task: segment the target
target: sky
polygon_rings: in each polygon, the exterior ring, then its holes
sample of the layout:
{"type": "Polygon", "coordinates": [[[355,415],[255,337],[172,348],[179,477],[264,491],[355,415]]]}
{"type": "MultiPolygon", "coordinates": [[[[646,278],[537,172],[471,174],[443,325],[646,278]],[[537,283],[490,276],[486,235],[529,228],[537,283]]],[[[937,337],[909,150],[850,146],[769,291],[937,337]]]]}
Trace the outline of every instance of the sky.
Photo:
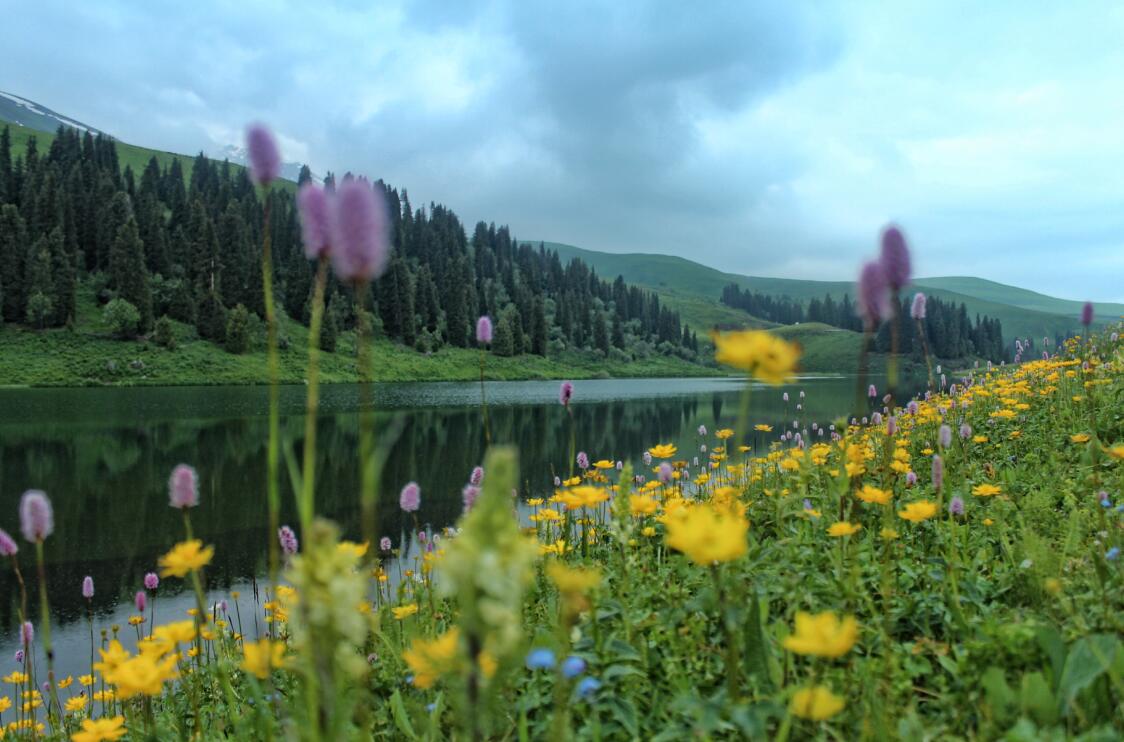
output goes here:
{"type": "Polygon", "coordinates": [[[599,251],[675,253],[726,271],[753,275],[840,280],[855,277],[862,260],[875,255],[881,226],[898,222],[910,240],[918,275],[974,275],[1073,299],[1124,301],[1124,5],[1118,3],[930,2],[538,2],[515,0],[488,2],[280,2],[211,0],[89,3],[0,0],[0,87],[136,144],[190,154],[240,143],[246,122],[263,120],[279,134],[285,160],[307,162],[316,173],[353,171],[408,189],[412,204],[445,203],[471,227],[478,219],[509,225],[518,238],[564,242],[599,251]]]}

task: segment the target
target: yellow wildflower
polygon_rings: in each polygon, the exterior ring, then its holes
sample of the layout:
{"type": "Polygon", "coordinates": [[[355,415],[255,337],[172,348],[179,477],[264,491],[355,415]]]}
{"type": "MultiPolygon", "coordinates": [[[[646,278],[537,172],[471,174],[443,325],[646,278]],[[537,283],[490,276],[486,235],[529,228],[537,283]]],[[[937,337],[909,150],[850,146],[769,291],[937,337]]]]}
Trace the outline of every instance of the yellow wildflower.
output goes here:
{"type": "Polygon", "coordinates": [[[201,541],[197,539],[188,541],[182,542],[173,547],[171,551],[159,558],[158,562],[161,569],[160,577],[173,576],[183,578],[189,573],[200,569],[210,563],[215,549],[210,546],[204,547],[201,541]]]}
{"type": "Polygon", "coordinates": [[[439,676],[451,670],[456,659],[459,637],[459,629],[454,627],[442,635],[432,640],[416,639],[412,642],[411,647],[403,653],[403,657],[413,675],[413,683],[417,688],[428,689],[434,685],[439,676]]]}
{"type": "Polygon", "coordinates": [[[1106,449],[1106,451],[1110,457],[1119,460],[1124,460],[1124,443],[1117,444],[1106,449]]]}
{"type": "Polygon", "coordinates": [[[935,516],[937,512],[937,505],[931,501],[925,500],[920,500],[906,505],[904,510],[898,511],[898,515],[903,519],[913,522],[921,522],[935,516]]]}
{"type": "Polygon", "coordinates": [[[983,522],[984,526],[990,526],[994,524],[994,521],[990,518],[985,518],[983,522]]]}
{"type": "Polygon", "coordinates": [[[599,460],[593,463],[593,467],[596,469],[606,470],[615,468],[615,464],[613,461],[605,460],[599,460]]]}
{"type": "Polygon", "coordinates": [[[414,615],[418,612],[418,605],[415,603],[410,603],[405,605],[392,607],[392,612],[395,619],[399,620],[403,620],[408,617],[414,615]]]}
{"type": "Polygon", "coordinates": [[[342,541],[337,544],[338,551],[349,556],[353,559],[357,560],[363,557],[367,552],[369,547],[369,543],[365,542],[361,544],[349,541],[342,541]]]}
{"type": "Polygon", "coordinates": [[[267,638],[263,638],[256,642],[247,642],[244,646],[244,658],[241,668],[260,679],[266,679],[273,670],[282,667],[284,663],[285,644],[281,641],[272,641],[267,638]]]}
{"type": "Polygon", "coordinates": [[[196,635],[196,631],[195,622],[190,620],[174,622],[158,626],[153,632],[153,637],[173,645],[192,642],[196,635]]]}
{"type": "Polygon", "coordinates": [[[863,528],[861,524],[855,524],[843,521],[832,524],[828,529],[828,535],[834,537],[843,537],[853,535],[863,528]]]}
{"type": "Polygon", "coordinates": [[[678,450],[676,445],[672,443],[666,444],[658,444],[648,449],[648,452],[652,457],[664,459],[670,458],[676,454],[678,450]]]}
{"type": "Polygon", "coordinates": [[[57,687],[60,689],[64,689],[68,688],[72,685],[74,680],[73,676],[67,676],[67,677],[57,682],[57,687]]]}
{"type": "Polygon", "coordinates": [[[760,432],[764,432],[768,433],[773,431],[773,426],[765,424],[758,424],[754,426],[754,430],[760,432]]]}
{"type": "Polygon", "coordinates": [[[984,497],[997,495],[1001,493],[1001,488],[995,485],[986,483],[982,483],[972,488],[972,494],[978,496],[984,497]]]}
{"type": "Polygon", "coordinates": [[[858,639],[858,623],[854,616],[847,616],[840,620],[834,612],[828,611],[814,615],[801,611],[796,613],[794,633],[783,640],[783,647],[797,654],[833,658],[838,658],[850,651],[858,639]]]}
{"type": "Polygon", "coordinates": [[[1090,440],[1091,436],[1087,433],[1081,432],[1083,433],[1077,433],[1070,436],[1071,442],[1080,444],[1082,443],[1086,443],[1090,440]]]}
{"type": "Polygon", "coordinates": [[[65,710],[72,713],[79,711],[85,708],[89,700],[87,696],[83,695],[79,695],[68,699],[65,704],[65,710]]]}
{"type": "Polygon", "coordinates": [[[800,350],[798,345],[786,341],[766,331],[758,330],[742,330],[722,333],[714,333],[712,337],[716,348],[715,359],[719,362],[742,370],[764,382],[775,385],[784,383],[792,379],[800,357],[800,350]]]}
{"type": "Polygon", "coordinates": [[[645,495],[631,495],[629,501],[630,511],[632,515],[640,516],[653,514],[658,511],[659,506],[658,502],[653,498],[645,495]]]}
{"type": "Polygon", "coordinates": [[[726,440],[734,435],[734,430],[727,428],[719,430],[715,432],[716,437],[722,440],[726,440]]]}
{"type": "Polygon", "coordinates": [[[891,528],[885,527],[880,530],[880,536],[883,540],[887,540],[887,541],[896,539],[899,537],[899,533],[895,530],[891,528]]]}
{"type": "Polygon", "coordinates": [[[124,726],[125,718],[119,715],[111,718],[104,717],[97,719],[83,719],[81,730],[72,734],[70,738],[72,742],[108,742],[119,739],[125,735],[127,731],[124,726]]]}
{"type": "Polygon", "coordinates": [[[94,677],[91,673],[87,675],[81,675],[79,678],[79,682],[84,686],[88,687],[93,685],[94,681],[94,677]]]}
{"type": "Polygon", "coordinates": [[[130,657],[130,653],[124,649],[118,640],[112,640],[107,650],[98,649],[102,661],[93,665],[94,669],[101,673],[107,682],[115,683],[114,674],[119,666],[126,662],[130,657]]]}
{"type": "Polygon", "coordinates": [[[889,505],[893,492],[868,485],[863,485],[863,487],[856,492],[856,497],[860,500],[867,503],[883,505],[889,505]]]}
{"type": "Polygon", "coordinates": [[[113,672],[111,681],[116,687],[117,696],[123,700],[138,695],[158,696],[163,692],[164,683],[177,677],[175,656],[159,659],[149,654],[140,654],[121,663],[113,672]]]}
{"type": "Polygon", "coordinates": [[[18,671],[14,671],[3,678],[3,682],[10,683],[18,685],[25,684],[29,677],[24,673],[18,671]]]}
{"type": "Polygon", "coordinates": [[[698,505],[689,508],[683,513],[667,520],[667,545],[684,553],[697,564],[704,566],[717,562],[731,561],[745,554],[747,550],[746,536],[749,524],[741,515],[707,505],[698,505]]]}
{"type": "Polygon", "coordinates": [[[985,435],[975,435],[971,440],[975,443],[985,443],[989,441],[989,437],[985,435]]]}
{"type": "Polygon", "coordinates": [[[822,721],[832,717],[841,711],[845,705],[844,699],[834,694],[828,687],[821,685],[802,688],[795,692],[790,702],[789,709],[794,716],[815,721],[822,721]]]}

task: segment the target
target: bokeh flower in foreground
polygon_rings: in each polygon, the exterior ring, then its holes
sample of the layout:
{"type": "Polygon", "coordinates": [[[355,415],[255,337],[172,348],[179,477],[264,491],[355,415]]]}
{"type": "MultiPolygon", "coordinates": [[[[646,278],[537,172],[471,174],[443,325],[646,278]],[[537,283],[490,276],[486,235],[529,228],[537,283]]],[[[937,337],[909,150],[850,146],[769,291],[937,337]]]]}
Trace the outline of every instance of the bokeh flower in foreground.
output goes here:
{"type": "Polygon", "coordinates": [[[104,717],[97,719],[84,719],[81,724],[81,729],[71,735],[72,742],[100,742],[116,740],[124,736],[128,731],[125,726],[125,718],[119,715],[112,717],[104,717]]]}
{"type": "Polygon", "coordinates": [[[174,576],[182,578],[191,572],[198,570],[210,563],[214,553],[214,546],[203,547],[202,541],[195,539],[177,544],[157,561],[161,568],[160,577],[174,576]]]}
{"type": "Polygon", "coordinates": [[[829,611],[816,614],[799,611],[795,617],[795,631],[782,642],[785,648],[797,654],[818,656],[828,658],[838,658],[849,652],[858,639],[858,623],[854,616],[847,616],[841,619],[833,612],[829,611]]]}
{"type": "Polygon", "coordinates": [[[345,181],[339,185],[332,203],[331,255],[333,267],[338,277],[346,283],[366,283],[382,275],[389,259],[390,243],[390,219],[382,190],[373,189],[365,180],[353,179],[345,181]]]}
{"type": "Polygon", "coordinates": [[[793,380],[800,356],[800,348],[794,343],[788,342],[768,332],[760,330],[741,330],[712,334],[716,348],[715,359],[719,362],[742,370],[763,382],[776,385],[793,380]]]}
{"type": "Polygon", "coordinates": [[[937,504],[927,500],[922,500],[907,504],[904,509],[898,512],[899,517],[905,520],[917,523],[931,518],[937,514],[937,504]]]}
{"type": "Polygon", "coordinates": [[[251,175],[255,182],[261,185],[267,185],[279,177],[281,169],[281,158],[274,135],[267,127],[261,124],[251,124],[246,130],[246,140],[247,154],[250,165],[251,175]]]}
{"type": "Polygon", "coordinates": [[[306,257],[312,261],[329,253],[331,241],[331,206],[328,195],[322,187],[310,182],[303,185],[297,194],[297,205],[300,215],[303,245],[306,257]]]}
{"type": "Polygon", "coordinates": [[[792,714],[800,718],[816,721],[823,721],[839,713],[846,706],[843,698],[834,694],[827,686],[817,685],[812,687],[802,688],[796,691],[791,700],[789,708],[792,714]]]}
{"type": "Polygon", "coordinates": [[[20,512],[21,532],[26,540],[33,543],[45,540],[53,531],[54,527],[53,512],[51,504],[45,493],[38,490],[29,490],[22,495],[19,511],[20,512]]]}
{"type": "Polygon", "coordinates": [[[258,678],[265,680],[273,670],[282,667],[284,662],[285,642],[271,640],[267,638],[263,638],[255,642],[246,642],[244,646],[244,657],[241,667],[258,678]]]}
{"type": "Polygon", "coordinates": [[[748,523],[742,515],[707,504],[700,504],[687,508],[685,512],[676,514],[667,521],[667,545],[682,552],[696,564],[704,566],[719,562],[729,562],[746,554],[748,523]]]}
{"type": "Polygon", "coordinates": [[[169,478],[169,501],[172,508],[183,509],[197,506],[199,501],[198,488],[198,476],[196,470],[187,464],[179,464],[173,470],[169,478]]]}

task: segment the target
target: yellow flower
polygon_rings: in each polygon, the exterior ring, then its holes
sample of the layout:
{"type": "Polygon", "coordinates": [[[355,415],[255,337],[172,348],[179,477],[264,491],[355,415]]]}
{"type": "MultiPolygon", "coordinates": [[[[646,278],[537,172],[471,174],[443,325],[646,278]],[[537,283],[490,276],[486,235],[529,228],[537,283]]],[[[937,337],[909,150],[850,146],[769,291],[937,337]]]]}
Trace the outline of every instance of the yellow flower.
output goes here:
{"type": "Polygon", "coordinates": [[[994,524],[994,521],[990,518],[985,518],[983,522],[984,526],[990,526],[994,524]]]}
{"type": "Polygon", "coordinates": [[[898,515],[903,519],[913,522],[921,522],[935,516],[937,512],[937,505],[931,501],[925,500],[921,500],[906,505],[904,510],[898,511],[898,515]]]}
{"type": "Polygon", "coordinates": [[[865,485],[856,492],[856,497],[863,502],[882,505],[888,505],[892,496],[892,491],[880,489],[869,485],[865,485]]]}
{"type": "Polygon", "coordinates": [[[127,731],[124,726],[125,718],[119,715],[111,718],[104,717],[97,719],[83,719],[81,730],[71,735],[71,742],[106,742],[119,739],[125,735],[127,731]]]}
{"type": "Polygon", "coordinates": [[[647,526],[641,530],[641,535],[648,537],[653,537],[656,533],[656,529],[651,526],[647,526]]]}
{"type": "Polygon", "coordinates": [[[83,695],[79,695],[68,699],[65,704],[65,710],[72,713],[79,711],[85,708],[89,700],[87,696],[83,695]]]}
{"type": "Polygon", "coordinates": [[[171,551],[159,558],[158,563],[161,568],[160,577],[173,576],[183,578],[189,573],[200,569],[210,563],[215,549],[211,546],[203,547],[201,540],[195,539],[188,541],[182,542],[173,547],[171,551]]]}
{"type": "Polygon", "coordinates": [[[1080,444],[1085,443],[1089,441],[1091,437],[1088,433],[1082,433],[1073,434],[1070,437],[1071,442],[1080,444]]]}
{"type": "Polygon", "coordinates": [[[428,689],[434,685],[439,676],[451,670],[456,660],[459,638],[459,629],[454,627],[444,634],[432,640],[416,639],[412,642],[411,647],[403,653],[403,658],[413,675],[413,683],[417,688],[428,689]]]}
{"type": "Polygon", "coordinates": [[[131,626],[137,626],[145,622],[145,618],[140,615],[136,615],[129,617],[128,622],[131,626]]]}
{"type": "Polygon", "coordinates": [[[584,594],[600,585],[602,578],[600,568],[571,568],[558,561],[552,561],[546,568],[548,576],[562,594],[584,594]]]}
{"type": "Polygon", "coordinates": [[[59,681],[57,685],[58,689],[64,689],[68,688],[72,685],[74,680],[73,676],[67,676],[67,677],[59,681]]]}
{"type": "Polygon", "coordinates": [[[722,440],[726,440],[734,435],[734,430],[726,428],[716,431],[716,437],[722,440]]]}
{"type": "Polygon", "coordinates": [[[10,709],[12,705],[12,702],[9,696],[0,697],[0,714],[10,709]]]}
{"type": "Polygon", "coordinates": [[[164,683],[177,677],[175,656],[159,659],[150,654],[141,654],[122,663],[113,671],[111,682],[116,686],[117,696],[122,699],[127,699],[137,695],[159,696],[162,692],[164,683]]]}
{"type": "Polygon", "coordinates": [[[247,642],[244,646],[244,658],[241,668],[263,680],[267,678],[272,670],[282,667],[284,662],[285,644],[281,641],[272,641],[267,638],[263,638],[256,642],[247,642]]]}
{"type": "Polygon", "coordinates": [[[653,498],[645,495],[631,495],[629,499],[630,512],[633,515],[641,516],[654,514],[658,510],[659,506],[658,502],[653,498]]]}
{"type": "Polygon", "coordinates": [[[602,488],[587,485],[575,487],[565,492],[559,493],[558,497],[568,510],[577,510],[583,507],[594,507],[610,498],[608,492],[602,488]]]}
{"type": "Polygon", "coordinates": [[[415,603],[410,603],[405,605],[393,607],[392,612],[395,619],[399,620],[403,620],[408,617],[414,615],[418,612],[418,605],[415,603]]]}
{"type": "Polygon", "coordinates": [[[676,445],[672,443],[666,444],[658,444],[648,449],[649,454],[655,458],[665,459],[670,458],[676,454],[678,449],[676,445]]]}
{"type": "Polygon", "coordinates": [[[1110,457],[1119,460],[1124,460],[1124,443],[1120,443],[1106,449],[1106,451],[1110,457]]]}
{"type": "Polygon", "coordinates": [[[974,443],[985,443],[989,440],[988,436],[984,435],[975,435],[972,439],[974,443]]]}
{"type": "Polygon", "coordinates": [[[983,483],[976,486],[972,489],[972,494],[978,496],[984,497],[997,495],[1001,493],[1001,488],[995,485],[983,483]]]}
{"type": "Polygon", "coordinates": [[[615,464],[613,461],[605,460],[599,460],[593,463],[593,467],[597,469],[607,470],[615,468],[615,464]]]}
{"type": "Polygon", "coordinates": [[[784,383],[792,379],[800,357],[799,346],[761,330],[742,330],[722,333],[713,333],[712,338],[716,347],[715,359],[719,362],[742,370],[752,375],[761,381],[775,385],[784,383]]]}
{"type": "Polygon", "coordinates": [[[18,671],[14,671],[3,678],[3,682],[10,683],[18,685],[25,684],[29,677],[24,673],[18,671]]]}
{"type": "Polygon", "coordinates": [[[798,717],[815,721],[822,721],[832,717],[841,711],[845,705],[844,699],[834,694],[828,687],[821,685],[802,688],[793,695],[789,708],[791,713],[798,717]]]}
{"type": "Polygon", "coordinates": [[[717,562],[731,561],[744,555],[747,550],[746,536],[748,529],[748,524],[744,517],[727,509],[704,505],[696,505],[667,521],[667,545],[684,553],[696,564],[704,566],[717,562]]]}
{"type": "Polygon", "coordinates": [[[764,432],[768,433],[773,431],[773,426],[765,424],[758,424],[754,426],[754,430],[760,432],[764,432]]]}
{"type": "Polygon", "coordinates": [[[895,530],[891,528],[885,527],[881,529],[879,534],[882,539],[887,541],[896,539],[899,537],[899,533],[895,530]]]}
{"type": "Polygon", "coordinates": [[[342,541],[337,544],[338,551],[356,560],[360,559],[366,554],[369,547],[369,543],[365,542],[361,544],[349,541],[342,541]]]}
{"type": "Polygon", "coordinates": [[[814,615],[801,611],[795,616],[795,631],[783,641],[783,647],[797,654],[833,658],[838,658],[850,651],[858,639],[858,623],[854,616],[847,616],[840,620],[832,610],[814,615]]]}
{"type": "Polygon", "coordinates": [[[152,632],[155,639],[163,641],[173,645],[188,643],[194,640],[196,633],[195,622],[191,620],[173,622],[159,626],[152,632]]]}
{"type": "Polygon", "coordinates": [[[79,682],[84,686],[88,687],[93,685],[94,681],[93,675],[83,675],[79,677],[79,682]]]}
{"type": "Polygon", "coordinates": [[[117,640],[112,640],[107,650],[98,649],[101,658],[101,662],[94,664],[94,669],[101,673],[107,682],[114,683],[114,674],[119,666],[128,660],[130,655],[117,640]]]}
{"type": "Polygon", "coordinates": [[[853,524],[845,521],[841,521],[832,524],[828,529],[828,535],[834,537],[843,537],[853,535],[863,528],[861,524],[853,524]]]}

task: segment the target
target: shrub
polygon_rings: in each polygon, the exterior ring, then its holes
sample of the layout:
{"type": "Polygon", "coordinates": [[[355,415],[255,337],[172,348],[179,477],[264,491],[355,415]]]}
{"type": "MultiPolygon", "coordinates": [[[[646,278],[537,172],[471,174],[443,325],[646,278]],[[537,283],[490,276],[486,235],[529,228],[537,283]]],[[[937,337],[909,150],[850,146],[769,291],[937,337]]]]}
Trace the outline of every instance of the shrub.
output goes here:
{"type": "Polygon", "coordinates": [[[170,350],[175,348],[176,342],[172,323],[168,316],[164,315],[159,318],[154,326],[153,339],[155,343],[170,350]]]}
{"type": "Polygon", "coordinates": [[[103,317],[106,325],[116,338],[123,339],[130,339],[136,336],[137,331],[140,321],[140,313],[134,305],[123,299],[118,298],[109,302],[103,310],[103,317]]]}
{"type": "Polygon", "coordinates": [[[28,323],[34,327],[41,329],[45,328],[50,322],[54,312],[54,307],[52,299],[41,292],[37,292],[28,297],[26,312],[28,323]]]}
{"type": "Polygon", "coordinates": [[[227,323],[224,347],[229,353],[240,354],[244,353],[249,349],[250,323],[249,311],[240,304],[229,312],[227,323]]]}

